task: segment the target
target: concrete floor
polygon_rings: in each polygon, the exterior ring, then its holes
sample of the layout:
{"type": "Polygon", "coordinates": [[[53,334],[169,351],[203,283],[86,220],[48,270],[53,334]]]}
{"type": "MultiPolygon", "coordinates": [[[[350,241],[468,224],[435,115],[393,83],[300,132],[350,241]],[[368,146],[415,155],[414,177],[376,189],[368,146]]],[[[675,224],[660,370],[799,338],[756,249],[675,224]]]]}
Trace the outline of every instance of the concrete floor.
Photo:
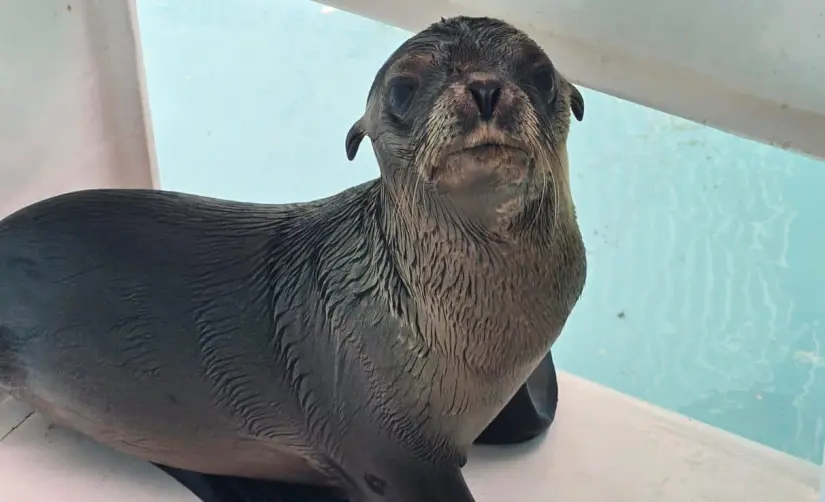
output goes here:
{"type": "MultiPolygon", "coordinates": [[[[568,374],[560,374],[561,404],[555,423],[548,436],[530,445],[513,448],[475,448],[464,472],[478,502],[502,501],[517,495],[518,502],[592,502],[599,499],[614,502],[777,502],[781,501],[816,502],[820,475],[817,466],[642,402],[568,374]]],[[[30,415],[26,407],[8,399],[0,404],[0,427],[0,485],[4,499],[16,502],[42,502],[66,500],[144,502],[195,502],[195,498],[151,465],[108,450],[65,430],[52,428],[40,414],[30,415]]]]}

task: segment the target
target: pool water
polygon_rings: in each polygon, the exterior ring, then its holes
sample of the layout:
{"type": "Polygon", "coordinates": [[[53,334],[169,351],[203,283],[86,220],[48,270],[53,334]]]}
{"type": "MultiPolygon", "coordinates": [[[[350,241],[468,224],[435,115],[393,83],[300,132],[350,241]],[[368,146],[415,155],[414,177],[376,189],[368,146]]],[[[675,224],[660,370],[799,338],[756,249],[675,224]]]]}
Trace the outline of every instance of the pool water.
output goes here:
{"type": "MultiPolygon", "coordinates": [[[[560,368],[816,463],[820,462],[825,441],[825,202],[825,164],[730,135],[583,88],[587,112],[584,122],[573,124],[569,147],[574,191],[589,258],[589,275],[586,290],[554,351],[560,368]]],[[[263,202],[303,201],[328,195],[378,175],[374,157],[363,154],[350,164],[344,154],[344,137],[351,123],[361,115],[372,75],[409,33],[304,0],[203,0],[197,3],[168,0],[139,0],[138,5],[162,187],[233,199],[263,202]]]]}

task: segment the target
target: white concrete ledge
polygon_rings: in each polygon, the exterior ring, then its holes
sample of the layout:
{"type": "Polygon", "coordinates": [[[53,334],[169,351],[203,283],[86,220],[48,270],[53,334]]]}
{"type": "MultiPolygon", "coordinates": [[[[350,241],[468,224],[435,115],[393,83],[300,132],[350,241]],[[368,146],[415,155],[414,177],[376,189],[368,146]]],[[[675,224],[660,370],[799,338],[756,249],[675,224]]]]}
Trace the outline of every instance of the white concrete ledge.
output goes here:
{"type": "MultiPolygon", "coordinates": [[[[567,374],[560,374],[561,402],[557,419],[548,436],[528,446],[509,448],[476,448],[465,471],[478,502],[513,500],[521,502],[685,502],[816,502],[819,483],[819,467],[628,397],[611,390],[567,374]]],[[[98,446],[70,432],[50,427],[45,419],[36,413],[11,432],[0,430],[0,473],[0,499],[18,502],[46,502],[68,500],[92,502],[124,501],[195,502],[195,497],[151,465],[98,446]]],[[[20,416],[19,404],[8,401],[0,405],[0,416],[20,416]]]]}

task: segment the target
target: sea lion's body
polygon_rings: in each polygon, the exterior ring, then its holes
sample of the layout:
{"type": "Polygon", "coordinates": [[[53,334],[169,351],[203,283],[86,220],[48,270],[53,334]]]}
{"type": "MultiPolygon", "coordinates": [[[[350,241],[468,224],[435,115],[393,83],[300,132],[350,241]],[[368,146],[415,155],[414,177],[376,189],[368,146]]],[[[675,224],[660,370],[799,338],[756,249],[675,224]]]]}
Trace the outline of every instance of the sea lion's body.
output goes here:
{"type": "MultiPolygon", "coordinates": [[[[449,365],[427,367],[413,346],[395,349],[396,343],[414,343],[407,329],[390,311],[391,302],[406,302],[387,266],[386,250],[375,244],[380,231],[371,217],[380,194],[374,181],[322,201],[300,205],[261,205],[234,203],[184,194],[145,190],[93,190],[67,194],[31,206],[0,223],[0,388],[33,404],[56,421],[122,451],[156,463],[204,473],[322,484],[339,483],[330,461],[352,433],[355,442],[404,441],[404,427],[426,427],[425,422],[441,420],[440,413],[426,414],[432,398],[422,395],[423,382],[443,381],[442,391],[483,412],[450,426],[460,434],[463,425],[470,443],[509,397],[496,378],[526,379],[526,375],[494,375],[489,382],[469,380],[460,374],[445,374],[449,365]],[[380,412],[399,417],[397,430],[372,416],[380,412]],[[376,396],[395,394],[379,411],[376,396]],[[365,431],[352,424],[370,424],[365,431]]],[[[433,442],[420,447],[454,453],[455,445],[433,442]]]]}
{"type": "Polygon", "coordinates": [[[335,413],[337,389],[356,401],[367,399],[352,372],[336,387],[319,369],[349,370],[346,358],[355,347],[343,340],[337,345],[330,326],[347,321],[334,311],[318,312],[318,307],[350,309],[359,277],[347,278],[364,256],[344,250],[363,250],[369,235],[357,226],[365,187],[358,187],[325,203],[294,206],[259,206],[156,191],[87,191],[65,195],[34,205],[0,223],[0,374],[0,385],[20,398],[40,404],[53,418],[117,448],[156,462],[212,473],[311,480],[319,473],[307,465],[324,463],[308,424],[335,413]],[[347,265],[328,270],[331,251],[340,255],[347,265]],[[332,288],[327,281],[343,282],[332,288]]]}
{"type": "MultiPolygon", "coordinates": [[[[98,441],[160,465],[206,500],[195,485],[211,477],[233,476],[336,487],[352,501],[473,501],[460,473],[468,446],[479,437],[490,444],[528,440],[548,427],[555,409],[555,374],[546,356],[584,287],[584,251],[566,181],[566,154],[561,146],[549,147],[556,159],[550,165],[545,152],[525,171],[530,147],[568,118],[554,115],[547,133],[526,132],[519,149],[484,145],[450,153],[444,169],[432,172],[448,190],[462,188],[471,161],[490,192],[479,199],[426,192],[416,201],[401,189],[376,124],[365,116],[351,131],[347,146],[350,157],[370,129],[383,177],[322,200],[303,204],[254,205],[153,190],[91,190],[64,195],[35,204],[0,222],[0,389],[29,402],[51,418],[98,441]],[[549,167],[553,193],[522,178],[549,167]],[[544,359],[537,392],[523,384],[544,359]]],[[[508,88],[500,99],[502,111],[512,107],[516,126],[542,121],[517,92],[508,88]]],[[[307,495],[290,495],[279,485],[273,493],[291,502],[317,500],[307,495]]],[[[565,111],[570,103],[558,100],[552,106],[565,111]]],[[[563,142],[567,129],[560,129],[554,141],[563,142]]]]}

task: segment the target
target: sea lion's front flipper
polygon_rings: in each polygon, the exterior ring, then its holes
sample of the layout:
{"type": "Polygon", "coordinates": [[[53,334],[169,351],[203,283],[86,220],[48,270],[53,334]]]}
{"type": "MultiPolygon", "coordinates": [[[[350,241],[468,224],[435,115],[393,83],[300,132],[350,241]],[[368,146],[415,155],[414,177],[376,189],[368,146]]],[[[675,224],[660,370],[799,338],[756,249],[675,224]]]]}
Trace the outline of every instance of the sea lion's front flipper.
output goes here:
{"type": "Polygon", "coordinates": [[[328,488],[308,486],[235,477],[205,474],[154,464],[181,484],[204,502],[348,502],[337,492],[328,488]]]}
{"type": "Polygon", "coordinates": [[[370,467],[356,464],[347,469],[347,476],[354,482],[352,490],[349,494],[352,501],[363,502],[475,502],[463,476],[460,465],[449,466],[445,465],[439,466],[403,453],[381,459],[382,465],[373,463],[370,467]]]}
{"type": "Polygon", "coordinates": [[[501,445],[522,443],[534,439],[546,431],[554,420],[558,399],[558,385],[556,372],[551,353],[546,356],[524,384],[503,409],[476,440],[476,444],[501,445]]]}

